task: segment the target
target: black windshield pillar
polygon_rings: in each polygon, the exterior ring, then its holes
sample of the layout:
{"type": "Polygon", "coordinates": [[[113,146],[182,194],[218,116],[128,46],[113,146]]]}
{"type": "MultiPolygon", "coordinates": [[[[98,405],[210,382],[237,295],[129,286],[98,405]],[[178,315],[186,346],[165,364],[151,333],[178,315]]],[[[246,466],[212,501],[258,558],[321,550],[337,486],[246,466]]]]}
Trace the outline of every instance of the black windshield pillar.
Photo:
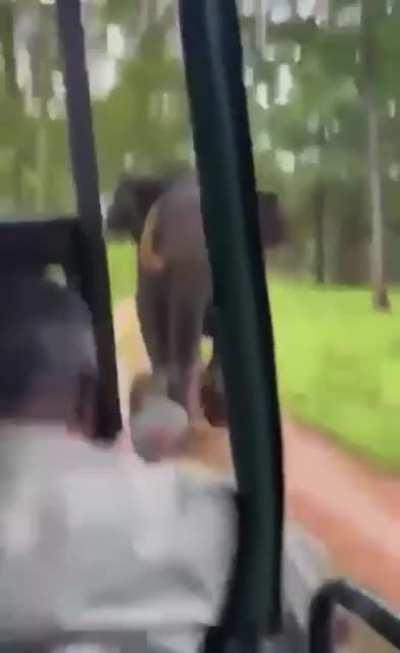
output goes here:
{"type": "MultiPolygon", "coordinates": [[[[279,630],[281,615],[281,586],[280,582],[283,498],[280,419],[276,384],[272,327],[266,286],[257,215],[257,201],[245,91],[242,81],[242,58],[238,19],[234,0],[180,0],[180,17],[187,83],[189,93],[205,232],[213,275],[214,296],[219,322],[219,340],[228,399],[228,407],[235,466],[239,485],[240,535],[238,562],[224,624],[227,633],[235,634],[244,642],[254,642],[254,635],[273,634],[279,630]]],[[[209,647],[218,650],[219,642],[209,647]]]]}
{"type": "Polygon", "coordinates": [[[82,25],[80,0],[57,0],[57,11],[59,35],[64,64],[64,73],[69,129],[69,140],[74,182],[76,190],[79,219],[78,262],[80,267],[81,293],[91,309],[94,325],[100,371],[98,437],[108,440],[113,439],[121,427],[121,421],[118,392],[114,337],[111,309],[110,290],[105,246],[102,234],[102,220],[99,195],[98,174],[93,131],[88,77],[85,58],[84,33],[82,25]]]}

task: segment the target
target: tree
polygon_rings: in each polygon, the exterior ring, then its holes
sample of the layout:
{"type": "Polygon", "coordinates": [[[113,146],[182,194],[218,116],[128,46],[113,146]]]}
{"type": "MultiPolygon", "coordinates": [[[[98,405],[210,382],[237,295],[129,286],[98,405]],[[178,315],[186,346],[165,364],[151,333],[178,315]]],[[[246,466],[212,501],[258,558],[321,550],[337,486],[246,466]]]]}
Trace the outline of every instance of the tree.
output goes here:
{"type": "MultiPolygon", "coordinates": [[[[352,244],[365,243],[369,231],[373,245],[370,269],[375,307],[386,308],[388,303],[385,281],[385,261],[384,236],[389,219],[383,217],[387,202],[384,193],[390,172],[400,166],[399,134],[400,120],[395,107],[400,100],[400,89],[393,62],[400,54],[398,35],[400,12],[399,3],[377,3],[372,0],[330,0],[325,9],[320,24],[312,18],[304,20],[292,13],[288,22],[268,25],[268,43],[274,46],[273,61],[263,62],[254,53],[246,58],[254,62],[254,84],[264,81],[271,90],[276,83],[276,73],[283,61],[290,69],[294,85],[286,106],[277,106],[273,99],[264,113],[264,127],[259,119],[256,129],[268,127],[273,149],[277,152],[282,148],[290,151],[296,156],[296,168],[289,184],[297,189],[299,206],[308,206],[309,217],[303,216],[309,226],[307,233],[313,230],[315,279],[320,282],[325,276],[326,242],[325,229],[329,227],[328,218],[337,222],[337,238],[346,250],[352,244]],[[367,182],[371,211],[367,212],[362,199],[361,184],[363,176],[367,182]],[[352,89],[350,98],[339,97],[344,88],[352,89]],[[305,159],[312,149],[314,153],[307,166],[305,159]],[[329,217],[334,205],[338,215],[329,217]],[[390,101],[392,108],[390,117],[387,107],[390,101]],[[365,142],[368,146],[368,157],[365,156],[365,142]],[[315,181],[310,184],[313,168],[315,181]],[[340,202],[333,196],[340,192],[340,202]],[[363,8],[361,22],[359,8],[363,8]],[[308,203],[301,199],[309,196],[308,203]]],[[[344,262],[339,246],[336,257],[339,268],[343,264],[343,282],[357,277],[344,262]]],[[[276,97],[276,93],[269,92],[269,99],[276,97]]],[[[357,259],[355,254],[353,261],[356,269],[357,259]]],[[[255,50],[251,38],[248,43],[255,50]]]]}
{"type": "Polygon", "coordinates": [[[183,159],[187,159],[190,155],[191,141],[185,83],[182,64],[174,54],[168,51],[169,38],[175,29],[176,19],[176,7],[167,2],[162,12],[153,7],[154,14],[144,30],[142,24],[133,54],[120,63],[118,83],[107,98],[94,103],[94,112],[101,171],[104,185],[108,188],[115,184],[116,173],[124,166],[124,158],[128,155],[132,160],[134,170],[138,173],[148,172],[153,173],[183,159]]]}
{"type": "MultiPolygon", "coordinates": [[[[22,99],[20,90],[17,83],[17,78],[15,56],[15,48],[14,37],[15,29],[14,25],[15,21],[15,13],[13,5],[9,3],[4,3],[0,5],[0,42],[2,46],[4,59],[4,71],[5,91],[10,107],[16,116],[22,119],[22,99]]],[[[16,141],[14,152],[12,170],[12,188],[13,202],[15,206],[19,207],[21,203],[22,189],[22,178],[23,168],[20,145],[18,135],[16,134],[16,141]]]]}
{"type": "MultiPolygon", "coordinates": [[[[350,76],[332,68],[329,56],[322,57],[316,44],[309,40],[303,49],[300,61],[293,68],[293,86],[285,106],[274,105],[268,111],[264,119],[268,126],[272,142],[276,150],[282,149],[290,151],[295,155],[296,165],[291,184],[297,188],[298,203],[308,215],[303,216],[309,226],[302,232],[312,238],[314,257],[312,268],[316,283],[324,283],[327,277],[327,246],[333,247],[326,234],[329,208],[329,197],[342,184],[342,193],[347,193],[343,180],[343,173],[347,171],[356,180],[360,179],[362,168],[362,158],[359,151],[359,135],[352,124],[348,125],[349,111],[358,112],[357,90],[350,76]],[[306,203],[300,196],[307,198],[306,203]]],[[[337,218],[338,230],[341,220],[337,218]]]]}
{"type": "Polygon", "coordinates": [[[377,62],[376,55],[376,40],[374,30],[374,26],[381,16],[381,7],[372,0],[362,0],[362,50],[363,72],[363,87],[367,117],[368,130],[367,134],[368,152],[368,180],[372,235],[371,272],[373,287],[373,304],[377,310],[386,310],[390,308],[390,304],[387,291],[385,275],[384,242],[384,227],[382,197],[380,150],[380,132],[376,93],[377,74],[376,69],[377,62]]]}

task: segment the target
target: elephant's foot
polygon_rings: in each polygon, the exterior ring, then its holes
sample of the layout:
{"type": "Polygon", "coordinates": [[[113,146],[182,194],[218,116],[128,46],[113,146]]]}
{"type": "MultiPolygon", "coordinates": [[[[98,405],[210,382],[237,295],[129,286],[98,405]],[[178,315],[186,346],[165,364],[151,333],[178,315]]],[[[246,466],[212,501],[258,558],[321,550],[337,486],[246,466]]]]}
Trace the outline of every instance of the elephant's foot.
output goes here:
{"type": "Polygon", "coordinates": [[[221,427],[226,426],[228,422],[226,400],[222,374],[220,369],[210,366],[204,370],[201,378],[200,391],[201,402],[206,418],[212,426],[221,427]]]}

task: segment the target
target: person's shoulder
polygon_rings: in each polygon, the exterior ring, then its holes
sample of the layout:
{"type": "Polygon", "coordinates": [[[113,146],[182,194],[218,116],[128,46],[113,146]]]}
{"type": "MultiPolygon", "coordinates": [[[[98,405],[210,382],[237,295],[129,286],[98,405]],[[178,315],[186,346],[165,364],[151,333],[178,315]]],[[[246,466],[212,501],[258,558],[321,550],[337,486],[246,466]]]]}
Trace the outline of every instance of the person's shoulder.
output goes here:
{"type": "Polygon", "coordinates": [[[71,438],[66,436],[59,439],[48,436],[44,436],[31,443],[30,448],[31,454],[41,458],[46,465],[46,475],[50,479],[56,479],[60,480],[64,477],[103,475],[110,475],[114,467],[115,456],[114,452],[101,449],[95,445],[79,439],[71,438]]]}
{"type": "Polygon", "coordinates": [[[69,506],[74,513],[77,505],[95,506],[106,505],[109,496],[114,496],[116,502],[122,502],[123,498],[129,491],[129,477],[123,466],[118,464],[119,458],[116,451],[105,449],[83,440],[62,435],[58,438],[53,434],[45,433],[30,440],[23,455],[23,468],[30,467],[35,469],[35,483],[44,491],[53,497],[52,504],[57,502],[69,506]]]}

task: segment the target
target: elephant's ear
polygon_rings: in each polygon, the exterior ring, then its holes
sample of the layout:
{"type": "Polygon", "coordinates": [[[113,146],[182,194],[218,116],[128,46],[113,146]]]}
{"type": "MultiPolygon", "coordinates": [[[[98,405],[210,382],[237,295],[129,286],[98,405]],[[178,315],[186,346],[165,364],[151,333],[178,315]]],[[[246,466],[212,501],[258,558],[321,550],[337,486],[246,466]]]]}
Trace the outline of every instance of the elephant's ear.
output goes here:
{"type": "Polygon", "coordinates": [[[135,189],[137,202],[139,211],[146,216],[154,202],[165,192],[167,184],[165,178],[157,177],[151,177],[143,179],[137,179],[135,183],[135,189]]]}
{"type": "Polygon", "coordinates": [[[128,199],[125,205],[128,209],[127,214],[127,218],[129,225],[129,230],[135,242],[139,242],[142,234],[146,218],[154,202],[165,192],[167,185],[165,178],[157,177],[139,177],[131,175],[125,175],[120,179],[119,190],[120,195],[124,192],[124,197],[128,199]]]}
{"type": "Polygon", "coordinates": [[[283,209],[280,205],[279,198],[277,194],[273,192],[258,192],[258,203],[260,230],[263,248],[267,249],[279,246],[288,240],[288,234],[286,221],[283,209]]]}

